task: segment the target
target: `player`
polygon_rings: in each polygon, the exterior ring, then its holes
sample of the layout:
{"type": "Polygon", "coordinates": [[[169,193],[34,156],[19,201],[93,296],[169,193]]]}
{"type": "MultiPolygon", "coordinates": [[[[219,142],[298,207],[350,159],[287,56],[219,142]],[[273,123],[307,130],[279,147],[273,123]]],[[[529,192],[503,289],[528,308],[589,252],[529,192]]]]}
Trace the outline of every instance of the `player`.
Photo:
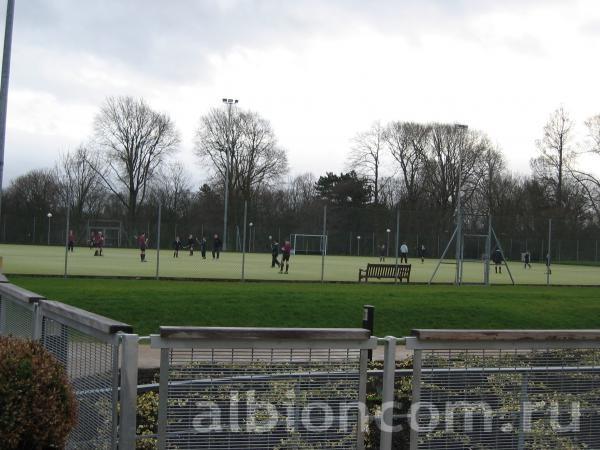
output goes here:
{"type": "Polygon", "coordinates": [[[206,239],[203,235],[200,241],[200,248],[202,259],[206,259],[207,240],[206,239]]]}
{"type": "Polygon", "coordinates": [[[173,243],[174,252],[173,256],[174,258],[178,258],[179,251],[182,247],[182,243],[179,236],[176,236],[176,237],[173,243]]]}
{"type": "Polygon", "coordinates": [[[214,258],[219,259],[220,254],[222,247],[222,242],[218,234],[214,234],[213,239],[213,243],[212,256],[213,260],[216,259],[214,258]]]}
{"type": "Polygon", "coordinates": [[[551,256],[549,252],[546,256],[546,262],[547,274],[552,274],[551,267],[551,256]]]}
{"type": "Polygon", "coordinates": [[[403,242],[400,248],[400,262],[401,264],[404,260],[405,265],[406,263],[407,265],[408,247],[406,243],[406,242],[403,242]]]}
{"type": "Polygon", "coordinates": [[[285,274],[288,274],[289,268],[289,263],[292,249],[290,241],[286,240],[284,244],[281,248],[282,258],[280,265],[280,274],[283,273],[284,264],[285,262],[285,274]]]}
{"type": "Polygon", "coordinates": [[[385,244],[381,244],[383,245],[379,246],[379,261],[381,262],[385,262],[386,252],[386,248],[385,244]]]}
{"type": "Polygon", "coordinates": [[[527,269],[527,268],[531,269],[530,258],[531,260],[530,252],[525,252],[524,257],[524,268],[527,269]]]}
{"type": "Polygon", "coordinates": [[[503,256],[501,250],[497,247],[494,252],[492,256],[492,259],[495,265],[495,273],[500,274],[502,273],[502,268],[503,256]]]}
{"type": "Polygon", "coordinates": [[[194,250],[194,246],[196,241],[192,234],[191,234],[188,236],[187,245],[188,243],[187,247],[189,250],[189,255],[192,256],[193,256],[194,250]]]}
{"type": "Polygon", "coordinates": [[[280,250],[280,246],[278,242],[274,239],[272,239],[271,247],[272,263],[271,267],[273,268],[276,266],[280,269],[281,265],[278,259],[278,257],[280,250]]]}
{"type": "Polygon", "coordinates": [[[96,249],[94,255],[95,256],[103,256],[104,237],[101,231],[100,231],[95,234],[95,238],[94,245],[96,249]]]}
{"type": "Polygon", "coordinates": [[[143,262],[147,262],[145,258],[145,253],[147,246],[148,240],[144,232],[143,231],[139,237],[138,235],[138,244],[140,251],[140,261],[143,262]]]}
{"type": "Polygon", "coordinates": [[[426,248],[424,244],[421,244],[421,246],[419,250],[419,255],[421,259],[423,265],[426,252],[426,248]]]}
{"type": "Polygon", "coordinates": [[[74,250],[75,236],[73,230],[69,230],[68,239],[68,243],[67,250],[71,252],[75,251],[74,250]]]}

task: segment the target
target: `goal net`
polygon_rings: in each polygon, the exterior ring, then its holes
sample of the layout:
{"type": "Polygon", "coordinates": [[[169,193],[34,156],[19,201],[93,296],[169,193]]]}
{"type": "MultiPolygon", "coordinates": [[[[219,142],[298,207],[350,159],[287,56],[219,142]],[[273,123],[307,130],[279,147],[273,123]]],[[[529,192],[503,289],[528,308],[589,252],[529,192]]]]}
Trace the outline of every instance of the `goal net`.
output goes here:
{"type": "Polygon", "coordinates": [[[121,221],[115,220],[95,220],[93,221],[89,221],[87,225],[87,239],[90,239],[92,233],[102,232],[105,240],[104,243],[105,247],[121,247],[122,231],[122,226],[121,221]]]}
{"type": "Polygon", "coordinates": [[[318,255],[327,254],[327,235],[298,234],[290,234],[290,241],[295,254],[318,255]]]}

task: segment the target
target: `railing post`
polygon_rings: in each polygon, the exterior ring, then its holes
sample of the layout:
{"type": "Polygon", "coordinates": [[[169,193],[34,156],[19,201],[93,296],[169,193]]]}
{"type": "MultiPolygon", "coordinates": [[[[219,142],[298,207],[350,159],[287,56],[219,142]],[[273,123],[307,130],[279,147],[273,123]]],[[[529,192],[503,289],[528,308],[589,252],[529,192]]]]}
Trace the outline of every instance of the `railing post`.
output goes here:
{"type": "Polygon", "coordinates": [[[380,450],[392,450],[392,440],[394,409],[396,354],[396,338],[388,335],[385,339],[384,356],[383,381],[382,398],[382,410],[380,426],[381,433],[380,436],[380,450]]]}
{"type": "Polygon", "coordinates": [[[169,364],[169,348],[161,348],[159,384],[159,401],[158,422],[157,426],[158,434],[158,450],[166,450],[167,434],[166,436],[167,428],[168,390],[169,364]]]}
{"type": "Polygon", "coordinates": [[[417,428],[419,419],[418,415],[421,392],[421,379],[422,357],[422,350],[416,348],[413,352],[413,366],[412,389],[412,404],[410,412],[410,450],[418,450],[418,432],[417,428]]]}
{"type": "Polygon", "coordinates": [[[2,299],[0,295],[0,336],[2,336],[5,334],[6,324],[6,300],[2,299]]]}
{"type": "Polygon", "coordinates": [[[119,428],[119,450],[135,450],[136,446],[136,425],[137,403],[138,363],[138,335],[132,334],[121,334],[122,357],[120,383],[120,405],[119,428]]]}
{"type": "Polygon", "coordinates": [[[42,337],[43,330],[42,332],[43,326],[43,316],[41,308],[39,302],[33,303],[32,321],[33,319],[32,328],[32,339],[35,340],[41,341],[43,336],[42,337]]]}
{"type": "MultiPolygon", "coordinates": [[[[363,305],[363,316],[362,327],[370,331],[370,336],[374,336],[374,321],[375,307],[371,305],[363,305]]],[[[368,360],[372,362],[372,350],[368,350],[368,360]]]]}

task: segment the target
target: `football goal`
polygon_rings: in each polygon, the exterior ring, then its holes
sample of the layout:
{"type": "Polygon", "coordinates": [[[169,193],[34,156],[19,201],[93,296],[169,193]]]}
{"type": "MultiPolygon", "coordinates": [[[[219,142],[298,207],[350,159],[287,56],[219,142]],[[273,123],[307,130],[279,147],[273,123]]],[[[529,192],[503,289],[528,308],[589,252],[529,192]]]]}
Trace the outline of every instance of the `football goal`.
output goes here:
{"type": "Polygon", "coordinates": [[[290,234],[290,240],[294,253],[295,254],[318,255],[327,254],[327,235],[299,234],[290,234]]]}

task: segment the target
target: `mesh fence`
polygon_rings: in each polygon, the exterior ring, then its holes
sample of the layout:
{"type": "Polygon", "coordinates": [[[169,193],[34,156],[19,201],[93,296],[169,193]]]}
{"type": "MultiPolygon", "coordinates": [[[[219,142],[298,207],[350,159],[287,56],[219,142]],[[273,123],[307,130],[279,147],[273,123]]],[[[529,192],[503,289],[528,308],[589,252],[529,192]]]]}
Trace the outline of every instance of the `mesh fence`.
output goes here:
{"type": "Polygon", "coordinates": [[[24,303],[11,301],[10,299],[4,296],[0,298],[0,323],[2,323],[2,334],[31,339],[33,336],[33,308],[26,307],[24,303]]]}
{"type": "Polygon", "coordinates": [[[600,381],[600,350],[566,349],[518,350],[460,350],[441,349],[422,351],[422,362],[418,387],[420,391],[420,403],[416,417],[418,442],[411,448],[426,449],[450,449],[463,450],[479,448],[524,449],[577,449],[600,448],[600,399],[597,392],[600,381]]]}
{"type": "Polygon", "coordinates": [[[357,439],[360,350],[316,349],[215,349],[162,350],[169,351],[167,423],[166,448],[207,449],[241,449],[268,450],[295,448],[322,448],[357,449],[357,439]]]}
{"type": "Polygon", "coordinates": [[[42,343],[61,363],[66,369],[76,395],[78,406],[78,421],[69,438],[67,449],[113,449],[116,428],[117,388],[118,368],[114,367],[118,354],[118,347],[99,340],[47,317],[43,317],[42,343]]]}

